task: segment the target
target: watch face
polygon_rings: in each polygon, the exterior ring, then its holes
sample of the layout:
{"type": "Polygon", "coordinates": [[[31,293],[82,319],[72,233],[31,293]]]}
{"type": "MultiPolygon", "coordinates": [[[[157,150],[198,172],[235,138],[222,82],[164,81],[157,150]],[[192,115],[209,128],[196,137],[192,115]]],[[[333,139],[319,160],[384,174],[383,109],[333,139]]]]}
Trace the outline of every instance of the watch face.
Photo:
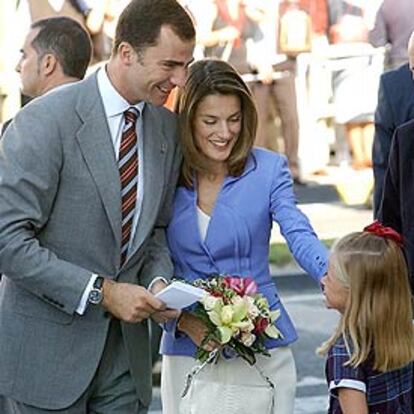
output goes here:
{"type": "Polygon", "coordinates": [[[89,302],[93,304],[99,304],[102,300],[103,296],[101,291],[96,289],[94,289],[90,291],[89,296],[89,302]]]}

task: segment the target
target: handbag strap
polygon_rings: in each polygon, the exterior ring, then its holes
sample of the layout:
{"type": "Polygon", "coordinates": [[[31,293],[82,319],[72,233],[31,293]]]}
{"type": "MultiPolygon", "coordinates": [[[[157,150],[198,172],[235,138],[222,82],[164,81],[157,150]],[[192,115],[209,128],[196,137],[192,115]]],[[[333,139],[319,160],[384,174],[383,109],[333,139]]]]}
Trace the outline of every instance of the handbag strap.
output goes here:
{"type": "Polygon", "coordinates": [[[272,394],[271,404],[270,413],[273,413],[275,404],[275,386],[274,384],[266,374],[255,364],[252,366],[255,368],[262,378],[269,386],[271,388],[272,394]]]}
{"type": "Polygon", "coordinates": [[[275,390],[275,386],[268,376],[263,372],[261,368],[260,368],[255,364],[252,366],[255,368],[262,378],[270,387],[273,391],[275,390]]]}
{"type": "Polygon", "coordinates": [[[193,367],[189,373],[187,375],[185,386],[181,396],[183,398],[185,397],[189,390],[192,382],[194,378],[206,365],[210,363],[216,358],[219,351],[219,349],[216,349],[210,353],[208,358],[202,363],[193,367]]]}

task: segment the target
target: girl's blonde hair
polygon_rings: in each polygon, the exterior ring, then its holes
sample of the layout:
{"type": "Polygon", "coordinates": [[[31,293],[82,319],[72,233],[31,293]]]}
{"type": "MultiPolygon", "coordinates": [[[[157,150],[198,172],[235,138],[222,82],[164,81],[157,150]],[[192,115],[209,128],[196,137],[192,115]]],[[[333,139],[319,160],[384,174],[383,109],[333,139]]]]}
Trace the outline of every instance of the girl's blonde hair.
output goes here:
{"type": "Polygon", "coordinates": [[[381,372],[400,368],[414,359],[414,334],[412,320],[413,315],[410,288],[407,267],[401,248],[393,241],[367,232],[350,233],[336,242],[333,246],[330,259],[334,275],[342,283],[349,288],[349,292],[346,307],[334,334],[318,349],[319,353],[324,354],[332,347],[339,337],[343,337],[350,356],[348,364],[355,367],[361,364],[369,358],[373,363],[373,368],[381,372]]]}

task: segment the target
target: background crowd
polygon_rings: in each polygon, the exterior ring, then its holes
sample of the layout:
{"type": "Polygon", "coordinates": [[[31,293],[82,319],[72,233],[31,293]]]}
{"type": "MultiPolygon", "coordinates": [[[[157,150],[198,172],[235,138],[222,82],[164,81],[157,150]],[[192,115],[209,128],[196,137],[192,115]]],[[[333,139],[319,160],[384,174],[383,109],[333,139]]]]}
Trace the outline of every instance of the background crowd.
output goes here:
{"type": "MultiPolygon", "coordinates": [[[[380,75],[384,70],[397,68],[408,61],[407,43],[414,26],[414,11],[408,0],[388,1],[368,0],[183,0],[181,2],[193,16],[197,31],[196,58],[215,56],[230,62],[241,73],[253,92],[259,112],[259,127],[255,145],[286,153],[294,180],[299,184],[306,173],[324,172],[328,164],[348,165],[356,170],[372,167],[371,151],[374,134],[374,114],[377,102],[380,75]]],[[[129,0],[60,0],[48,1],[18,0],[1,3],[0,45],[6,45],[0,58],[0,123],[11,118],[26,98],[20,97],[18,76],[14,72],[20,49],[31,22],[43,17],[62,15],[73,17],[87,28],[92,37],[94,49],[90,71],[99,63],[109,58],[117,18],[129,0]]]]}

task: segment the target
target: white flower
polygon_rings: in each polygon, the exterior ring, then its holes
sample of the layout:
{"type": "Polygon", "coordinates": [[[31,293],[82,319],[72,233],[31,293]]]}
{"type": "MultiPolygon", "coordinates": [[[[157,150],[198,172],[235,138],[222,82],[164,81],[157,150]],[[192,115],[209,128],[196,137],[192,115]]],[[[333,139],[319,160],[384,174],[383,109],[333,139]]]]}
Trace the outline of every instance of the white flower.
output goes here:
{"type": "Polygon", "coordinates": [[[252,346],[256,339],[256,337],[254,334],[247,332],[242,332],[240,339],[243,344],[248,347],[252,346]]]}
{"type": "Polygon", "coordinates": [[[270,337],[275,339],[282,338],[283,338],[283,334],[280,331],[275,325],[274,323],[280,316],[280,309],[277,309],[273,311],[270,311],[270,320],[271,322],[267,328],[266,327],[265,333],[270,337]]]}
{"type": "Polygon", "coordinates": [[[247,333],[251,332],[254,328],[254,325],[252,321],[250,320],[245,320],[238,322],[234,322],[233,325],[235,327],[243,332],[247,333]]]}
{"type": "Polygon", "coordinates": [[[275,325],[270,325],[266,328],[265,332],[269,337],[274,339],[283,338],[283,335],[275,325]]]}
{"type": "Polygon", "coordinates": [[[212,296],[207,294],[201,299],[201,302],[206,310],[206,311],[210,311],[214,309],[220,303],[218,302],[222,302],[222,299],[217,297],[212,296]]]}
{"type": "Polygon", "coordinates": [[[244,296],[243,299],[247,305],[248,313],[249,318],[254,319],[258,316],[259,316],[260,312],[256,305],[255,304],[255,299],[252,297],[248,296],[244,296]]]}
{"type": "Polygon", "coordinates": [[[233,319],[234,311],[233,312],[233,307],[230,305],[225,305],[221,310],[221,320],[224,325],[230,325],[233,319]]]}
{"type": "Polygon", "coordinates": [[[244,303],[244,299],[241,296],[237,295],[236,295],[231,299],[231,303],[234,305],[240,305],[243,301],[244,303]]]}

